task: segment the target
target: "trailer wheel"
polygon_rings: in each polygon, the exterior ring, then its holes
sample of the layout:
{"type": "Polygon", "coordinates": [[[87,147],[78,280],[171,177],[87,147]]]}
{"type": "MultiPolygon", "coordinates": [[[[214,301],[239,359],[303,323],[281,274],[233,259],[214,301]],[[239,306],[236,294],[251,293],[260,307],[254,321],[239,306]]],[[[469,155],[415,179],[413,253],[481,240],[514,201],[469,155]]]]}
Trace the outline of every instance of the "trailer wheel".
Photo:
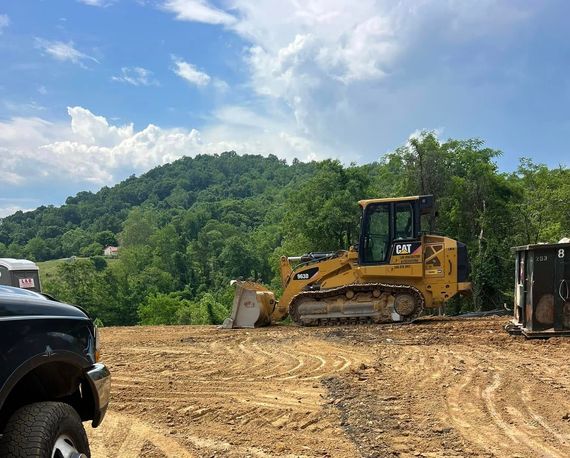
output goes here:
{"type": "Polygon", "coordinates": [[[0,440],[0,456],[19,458],[85,458],[90,457],[90,453],[88,441],[81,419],[75,410],[67,404],[58,402],[41,402],[24,406],[15,412],[9,420],[0,440]]]}

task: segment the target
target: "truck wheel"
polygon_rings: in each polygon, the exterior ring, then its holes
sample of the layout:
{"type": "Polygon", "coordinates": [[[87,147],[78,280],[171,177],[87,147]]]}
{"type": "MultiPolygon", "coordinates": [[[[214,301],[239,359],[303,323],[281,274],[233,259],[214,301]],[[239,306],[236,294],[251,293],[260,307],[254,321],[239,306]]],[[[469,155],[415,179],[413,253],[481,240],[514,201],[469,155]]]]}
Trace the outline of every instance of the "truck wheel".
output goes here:
{"type": "Polygon", "coordinates": [[[41,402],[24,406],[15,412],[9,420],[3,434],[0,438],[0,456],[19,458],[85,458],[90,456],[88,440],[80,418],[75,409],[65,403],[55,402],[41,402]]]}

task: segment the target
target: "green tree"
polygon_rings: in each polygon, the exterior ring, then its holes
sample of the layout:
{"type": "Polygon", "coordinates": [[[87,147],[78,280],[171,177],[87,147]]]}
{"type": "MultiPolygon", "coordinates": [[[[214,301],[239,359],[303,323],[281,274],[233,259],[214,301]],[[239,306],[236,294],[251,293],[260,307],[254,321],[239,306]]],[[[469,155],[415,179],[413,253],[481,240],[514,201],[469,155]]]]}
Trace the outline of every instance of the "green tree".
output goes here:
{"type": "Polygon", "coordinates": [[[115,302],[109,292],[107,279],[98,271],[93,263],[89,260],[79,259],[73,262],[66,262],[59,265],[55,276],[51,277],[44,285],[44,289],[61,301],[79,305],[84,308],[94,317],[100,318],[104,322],[112,322],[113,320],[108,318],[113,316],[112,310],[115,302]]]}
{"type": "Polygon", "coordinates": [[[68,231],[63,234],[60,241],[61,246],[64,256],[70,257],[79,255],[82,249],[93,243],[93,240],[86,231],[80,228],[76,228],[68,231]]]}
{"type": "Polygon", "coordinates": [[[357,167],[344,168],[339,162],[330,160],[322,162],[317,173],[289,197],[287,204],[287,210],[284,221],[285,239],[289,246],[295,247],[300,251],[320,251],[344,249],[357,240],[358,231],[359,211],[357,201],[368,196],[367,192],[370,184],[368,176],[357,167]]]}
{"type": "Polygon", "coordinates": [[[485,148],[483,142],[476,139],[439,141],[433,133],[424,133],[393,154],[402,158],[405,171],[401,177],[404,184],[402,192],[409,195],[431,193],[435,196],[439,216],[429,224],[431,229],[467,244],[472,266],[472,278],[474,283],[473,306],[477,309],[490,309],[500,306],[505,299],[512,274],[512,264],[509,247],[513,244],[513,214],[509,204],[515,197],[512,185],[505,176],[498,173],[494,159],[500,155],[500,151],[485,148]]]}
{"type": "Polygon", "coordinates": [[[123,225],[123,231],[121,232],[119,237],[123,247],[127,247],[139,245],[146,245],[149,243],[149,239],[157,228],[157,216],[154,210],[148,209],[134,208],[129,214],[123,225]]]}
{"type": "Polygon", "coordinates": [[[103,251],[103,246],[96,242],[94,242],[89,245],[84,247],[80,250],[80,254],[83,256],[87,257],[96,256],[102,255],[103,251]]]}
{"type": "Polygon", "coordinates": [[[104,271],[106,269],[108,265],[106,259],[102,256],[93,256],[91,259],[95,268],[98,272],[104,271]]]}
{"type": "Polygon", "coordinates": [[[26,245],[24,251],[29,258],[34,261],[41,261],[45,260],[49,258],[49,251],[45,240],[39,237],[35,237],[30,239],[26,245]]]}
{"type": "Polygon", "coordinates": [[[190,318],[191,324],[199,325],[212,324],[221,324],[228,315],[229,312],[224,305],[216,301],[213,295],[209,293],[205,293],[199,301],[191,304],[190,307],[190,318]]]}
{"type": "Polygon", "coordinates": [[[98,255],[103,245],[116,245],[117,237],[122,241],[120,257],[105,266],[100,256],[94,256],[90,264],[67,263],[61,275],[43,285],[86,307],[108,325],[136,324],[141,319],[141,304],[155,309],[163,297],[179,302],[172,320],[177,323],[218,323],[230,308],[232,292],[228,281],[237,277],[260,278],[280,293],[279,256],[343,249],[358,241],[360,209],[357,204],[358,199],[434,193],[439,216],[423,221],[423,229],[446,235],[468,244],[475,292],[471,300],[457,301],[449,309],[499,307],[512,293],[512,246],[543,241],[555,241],[570,234],[570,175],[567,167],[550,168],[523,158],[516,173],[502,174],[495,163],[501,152],[487,147],[480,139],[439,139],[435,133],[425,131],[375,163],[346,166],[335,160],[306,163],[295,160],[290,165],[274,156],[238,155],[234,152],[188,157],[153,169],[138,177],[132,176],[117,185],[69,197],[63,207],[43,206],[29,212],[20,211],[0,220],[0,256],[40,260],[79,255],[98,255]]]}
{"type": "Polygon", "coordinates": [[[185,307],[189,307],[190,302],[168,294],[157,293],[148,296],[144,302],[139,308],[140,323],[146,325],[160,325],[179,324],[179,310],[185,307]]]}
{"type": "Polygon", "coordinates": [[[257,279],[260,272],[258,258],[255,249],[250,240],[246,239],[242,236],[235,235],[226,240],[225,245],[220,255],[224,269],[224,273],[227,278],[235,279],[240,277],[257,279]]]}
{"type": "Polygon", "coordinates": [[[514,210],[517,216],[517,223],[520,228],[519,244],[534,244],[540,242],[555,242],[570,234],[570,213],[567,208],[570,201],[570,170],[562,167],[550,170],[544,164],[535,164],[529,159],[523,158],[516,173],[511,176],[518,192],[518,199],[513,201],[514,210]]]}
{"type": "Polygon", "coordinates": [[[96,233],[95,237],[95,241],[104,247],[109,246],[117,246],[118,242],[115,234],[109,230],[105,230],[100,232],[96,233]]]}

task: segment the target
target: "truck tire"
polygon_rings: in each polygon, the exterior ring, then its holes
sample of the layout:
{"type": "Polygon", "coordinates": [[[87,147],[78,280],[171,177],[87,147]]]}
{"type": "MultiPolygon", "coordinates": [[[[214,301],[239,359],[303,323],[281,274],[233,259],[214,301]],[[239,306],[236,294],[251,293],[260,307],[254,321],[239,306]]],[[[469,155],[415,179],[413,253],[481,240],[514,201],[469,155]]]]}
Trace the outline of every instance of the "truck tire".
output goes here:
{"type": "Polygon", "coordinates": [[[29,458],[81,458],[90,457],[90,453],[88,441],[82,422],[77,412],[70,405],[59,402],[41,402],[24,406],[15,412],[9,420],[3,434],[0,438],[0,457],[29,458]]]}

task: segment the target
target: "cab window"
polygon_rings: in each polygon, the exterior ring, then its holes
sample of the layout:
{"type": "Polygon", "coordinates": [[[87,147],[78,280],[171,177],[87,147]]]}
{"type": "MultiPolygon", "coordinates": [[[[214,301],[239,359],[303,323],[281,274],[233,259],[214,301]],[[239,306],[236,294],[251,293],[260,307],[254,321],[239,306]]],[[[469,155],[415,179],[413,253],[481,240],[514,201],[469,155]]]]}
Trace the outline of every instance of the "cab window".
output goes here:
{"type": "Polygon", "coordinates": [[[390,210],[389,205],[382,204],[367,208],[364,218],[363,225],[365,232],[363,235],[363,253],[362,258],[365,263],[380,263],[386,261],[390,247],[390,210]]]}
{"type": "Polygon", "coordinates": [[[395,203],[395,239],[413,239],[413,211],[411,203],[405,202],[407,203],[395,203]]]}

